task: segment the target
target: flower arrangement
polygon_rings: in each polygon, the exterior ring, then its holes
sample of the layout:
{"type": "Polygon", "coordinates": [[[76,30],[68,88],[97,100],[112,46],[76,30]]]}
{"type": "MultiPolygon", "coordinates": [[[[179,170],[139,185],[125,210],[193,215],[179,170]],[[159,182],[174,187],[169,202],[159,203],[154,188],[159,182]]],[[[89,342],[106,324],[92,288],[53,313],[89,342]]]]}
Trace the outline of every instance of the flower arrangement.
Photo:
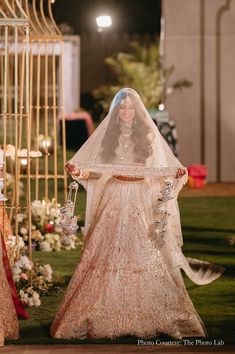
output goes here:
{"type": "Polygon", "coordinates": [[[20,236],[17,241],[16,236],[10,236],[7,242],[7,247],[10,264],[12,265],[12,272],[14,281],[18,292],[20,296],[21,301],[28,306],[40,306],[41,302],[40,295],[45,295],[52,289],[54,285],[52,279],[52,274],[53,272],[51,266],[48,264],[42,266],[38,260],[33,262],[25,255],[26,249],[25,243],[20,236]]]}
{"type": "MultiPolygon", "coordinates": [[[[79,239],[75,234],[71,236],[69,242],[64,242],[62,237],[62,229],[60,225],[61,216],[60,215],[60,204],[56,203],[57,202],[53,199],[50,201],[41,200],[36,200],[32,202],[32,246],[34,250],[40,250],[46,252],[55,251],[59,251],[62,249],[68,250],[75,249],[78,245],[82,243],[79,239]]],[[[19,232],[21,236],[26,243],[28,242],[28,223],[27,214],[23,213],[17,214],[17,219],[19,226],[19,232]]]]}
{"type": "Polygon", "coordinates": [[[18,241],[15,236],[11,235],[13,236],[9,236],[6,242],[8,257],[11,268],[13,268],[14,265],[16,261],[20,258],[21,254],[25,253],[26,251],[25,243],[21,237],[18,237],[18,241]]]}
{"type": "Polygon", "coordinates": [[[40,306],[41,302],[40,295],[46,295],[49,290],[53,286],[52,277],[52,267],[48,264],[44,265],[40,265],[39,261],[31,262],[27,256],[21,256],[19,260],[15,264],[13,268],[13,277],[22,302],[30,306],[40,306]]]}

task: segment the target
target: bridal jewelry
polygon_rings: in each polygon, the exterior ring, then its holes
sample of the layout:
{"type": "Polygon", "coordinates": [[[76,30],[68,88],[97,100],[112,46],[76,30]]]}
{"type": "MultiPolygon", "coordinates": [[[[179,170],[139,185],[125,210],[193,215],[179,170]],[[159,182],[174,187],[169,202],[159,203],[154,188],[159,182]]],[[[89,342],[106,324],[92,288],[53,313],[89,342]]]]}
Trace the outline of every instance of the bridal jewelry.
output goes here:
{"type": "Polygon", "coordinates": [[[68,197],[64,205],[60,210],[60,214],[61,218],[60,221],[60,225],[62,229],[62,233],[61,240],[64,245],[70,244],[70,237],[75,233],[78,228],[77,221],[77,217],[74,216],[74,211],[77,195],[78,187],[78,183],[74,181],[69,184],[69,190],[68,197]]]}
{"type": "Polygon", "coordinates": [[[166,179],[165,178],[163,188],[160,190],[161,198],[158,199],[154,208],[155,217],[156,217],[155,221],[154,221],[151,234],[151,238],[155,243],[158,248],[161,249],[165,243],[165,237],[167,233],[167,226],[168,218],[170,214],[167,212],[166,203],[168,201],[172,199],[173,198],[172,194],[172,190],[174,186],[174,182],[172,180],[166,179]]]}
{"type": "Polygon", "coordinates": [[[119,144],[121,156],[121,160],[123,160],[125,159],[127,154],[130,153],[130,148],[132,147],[133,143],[130,138],[132,134],[132,128],[128,125],[124,123],[121,126],[121,133],[118,140],[119,140],[119,144]]]}

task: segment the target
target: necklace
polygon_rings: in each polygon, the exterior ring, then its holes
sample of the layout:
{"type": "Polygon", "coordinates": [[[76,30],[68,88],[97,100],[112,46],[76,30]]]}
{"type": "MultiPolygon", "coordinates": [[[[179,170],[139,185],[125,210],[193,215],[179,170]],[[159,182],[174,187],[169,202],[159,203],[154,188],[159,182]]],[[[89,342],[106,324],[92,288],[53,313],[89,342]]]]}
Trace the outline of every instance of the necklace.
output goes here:
{"type": "Polygon", "coordinates": [[[120,153],[121,159],[122,160],[126,159],[129,155],[131,151],[130,151],[133,144],[132,139],[131,141],[132,129],[129,125],[125,124],[122,124],[120,130],[121,128],[121,133],[118,140],[119,142],[120,153]]]}

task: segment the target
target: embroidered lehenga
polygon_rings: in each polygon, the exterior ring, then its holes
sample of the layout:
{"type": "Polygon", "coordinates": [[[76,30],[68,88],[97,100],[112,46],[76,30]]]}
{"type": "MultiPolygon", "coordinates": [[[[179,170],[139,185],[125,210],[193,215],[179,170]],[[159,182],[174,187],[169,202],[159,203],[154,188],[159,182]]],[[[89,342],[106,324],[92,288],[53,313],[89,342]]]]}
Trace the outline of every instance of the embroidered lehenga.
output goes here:
{"type": "MultiPolygon", "coordinates": [[[[205,284],[217,278],[221,272],[204,263],[204,272],[193,270],[181,251],[182,241],[179,215],[177,203],[177,194],[187,177],[175,179],[173,171],[182,167],[178,160],[174,157],[145,110],[136,92],[130,89],[123,89],[115,97],[108,115],[94,134],[69,163],[81,170],[79,176],[71,175],[88,188],[85,233],[85,247],[80,261],[71,280],[61,305],[51,328],[51,335],[57,338],[112,338],[129,335],[145,338],[152,338],[164,333],[176,338],[191,336],[205,336],[205,328],[192,303],[185,288],[180,269],[184,269],[190,278],[199,284],[205,284]],[[111,156],[106,153],[106,144],[105,140],[113,129],[111,120],[116,119],[117,107],[121,107],[127,96],[134,102],[135,120],[130,124],[117,119],[116,123],[118,134],[114,148],[115,153],[111,156]],[[141,127],[142,132],[147,127],[147,133],[149,137],[138,151],[135,145],[134,128],[142,118],[146,126],[141,127]],[[146,159],[136,158],[137,154],[149,155],[146,159]],[[96,146],[96,151],[89,148],[96,146]]],[[[115,132],[111,138],[115,139],[115,132]]]]}
{"type": "Polygon", "coordinates": [[[4,343],[5,338],[10,339],[17,339],[19,335],[19,329],[17,316],[13,300],[13,298],[18,297],[15,293],[15,288],[11,287],[9,283],[9,277],[13,282],[10,272],[6,251],[5,242],[3,235],[8,233],[8,229],[10,229],[10,225],[4,210],[3,204],[0,202],[0,345],[1,347],[4,343]],[[5,273],[9,271],[9,274],[5,273]]]}

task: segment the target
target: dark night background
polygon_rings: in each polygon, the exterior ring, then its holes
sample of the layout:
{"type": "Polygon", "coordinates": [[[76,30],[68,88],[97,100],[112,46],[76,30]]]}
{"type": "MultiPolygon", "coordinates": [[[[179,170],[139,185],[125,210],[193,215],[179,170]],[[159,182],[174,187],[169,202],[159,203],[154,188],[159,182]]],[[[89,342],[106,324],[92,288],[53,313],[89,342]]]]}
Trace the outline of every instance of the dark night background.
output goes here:
{"type": "Polygon", "coordinates": [[[80,35],[81,45],[81,90],[80,94],[81,106],[86,109],[92,114],[95,120],[100,116],[100,111],[94,103],[94,99],[91,90],[103,84],[113,84],[113,76],[111,71],[105,64],[105,57],[116,54],[120,51],[128,51],[128,47],[122,48],[122,36],[126,34],[131,38],[136,35],[141,36],[148,35],[152,38],[160,33],[161,0],[56,0],[52,7],[54,17],[63,34],[71,34],[80,35]],[[101,35],[97,33],[96,17],[103,14],[111,15],[112,21],[112,26],[108,28],[102,36],[105,41],[105,53],[101,51],[104,50],[104,43],[101,39],[101,35]],[[115,33],[119,38],[119,46],[115,45],[112,39],[115,33]],[[92,78],[95,86],[87,89],[88,81],[92,78]],[[92,42],[97,42],[96,49],[90,46],[92,42]],[[66,30],[65,22],[70,26],[69,31],[66,30]],[[90,59],[92,56],[96,58],[95,62],[90,59]],[[95,72],[95,67],[99,68],[95,72]]]}
{"type": "Polygon", "coordinates": [[[79,34],[96,31],[96,25],[95,20],[98,15],[108,13],[112,18],[113,23],[110,31],[133,33],[143,33],[156,34],[160,32],[161,0],[56,0],[53,6],[53,12],[55,19],[58,24],[65,22],[74,28],[74,34],[79,34]]]}

